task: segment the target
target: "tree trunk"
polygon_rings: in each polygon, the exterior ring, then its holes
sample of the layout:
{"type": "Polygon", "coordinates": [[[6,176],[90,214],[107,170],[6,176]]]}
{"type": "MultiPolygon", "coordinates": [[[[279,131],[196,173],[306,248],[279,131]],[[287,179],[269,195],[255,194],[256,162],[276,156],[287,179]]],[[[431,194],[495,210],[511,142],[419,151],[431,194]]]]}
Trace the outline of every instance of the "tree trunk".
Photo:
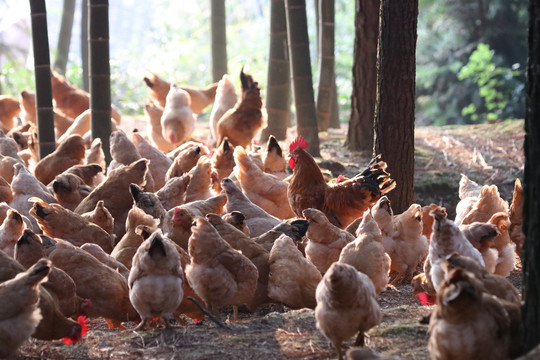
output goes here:
{"type": "Polygon", "coordinates": [[[377,83],[377,45],[379,34],[379,16],[380,0],[356,0],[355,30],[356,29],[354,49],[353,72],[353,92],[351,96],[351,114],[345,146],[351,150],[369,151],[373,152],[373,136],[375,102],[377,83]]]}
{"type": "Polygon", "coordinates": [[[291,111],[291,86],[289,60],[287,44],[287,27],[284,0],[270,0],[270,39],[266,94],[267,126],[261,133],[260,143],[266,143],[270,135],[274,135],[279,140],[285,140],[287,133],[287,127],[289,127],[291,111]]]}
{"type": "Polygon", "coordinates": [[[418,0],[401,1],[381,0],[377,73],[377,88],[375,108],[375,136],[374,141],[375,153],[382,155],[382,159],[387,162],[389,171],[398,186],[389,195],[394,211],[400,213],[406,210],[415,199],[414,194],[414,139],[415,101],[415,58],[417,31],[418,0]]]}
{"type": "Polygon", "coordinates": [[[101,138],[106,162],[110,163],[111,159],[109,138],[111,133],[111,100],[109,50],[109,32],[108,9],[108,0],[89,0],[89,27],[90,41],[89,45],[90,83],[90,94],[91,126],[92,138],[101,138]]]}
{"type": "Polygon", "coordinates": [[[525,353],[540,343],[540,264],[538,260],[540,256],[540,206],[539,198],[540,184],[540,0],[530,0],[529,15],[529,53],[527,74],[525,128],[525,140],[524,145],[525,159],[524,182],[523,189],[524,193],[523,228],[526,238],[522,251],[523,293],[524,304],[522,308],[522,349],[525,353]]]}
{"type": "Polygon", "coordinates": [[[341,129],[341,125],[339,115],[339,109],[338,94],[336,81],[336,77],[334,76],[332,95],[332,100],[331,111],[329,128],[337,129],[341,129]]]}
{"type": "Polygon", "coordinates": [[[319,130],[324,131],[328,130],[332,107],[335,67],[334,44],[335,40],[334,35],[334,0],[319,0],[319,37],[320,41],[319,46],[319,65],[318,69],[319,75],[317,98],[317,115],[319,130]]]}
{"type": "Polygon", "coordinates": [[[308,144],[307,151],[313,156],[320,156],[318,132],[312,77],[307,24],[306,5],[305,0],[285,0],[288,40],[294,97],[296,112],[296,123],[297,133],[305,138],[308,144]]]}
{"type": "Polygon", "coordinates": [[[45,0],[30,0],[32,34],[35,72],[36,102],[36,108],[39,148],[39,158],[41,159],[55,150],[54,115],[53,111],[50,60],[46,11],[45,0]]]}
{"type": "Polygon", "coordinates": [[[226,17],[225,0],[211,0],[211,33],[212,55],[212,65],[213,81],[216,82],[222,79],[223,75],[228,73],[227,64],[227,53],[226,30],[226,17]]]}
{"type": "Polygon", "coordinates": [[[75,0],[64,0],[60,31],[58,37],[56,56],[54,67],[57,71],[63,75],[65,75],[69,54],[73,23],[75,8],[75,0]]]}
{"type": "Polygon", "coordinates": [[[88,36],[88,0],[82,0],[81,19],[80,43],[81,49],[82,71],[82,89],[88,92],[90,88],[89,83],[89,66],[88,45],[89,41],[88,36]]]}

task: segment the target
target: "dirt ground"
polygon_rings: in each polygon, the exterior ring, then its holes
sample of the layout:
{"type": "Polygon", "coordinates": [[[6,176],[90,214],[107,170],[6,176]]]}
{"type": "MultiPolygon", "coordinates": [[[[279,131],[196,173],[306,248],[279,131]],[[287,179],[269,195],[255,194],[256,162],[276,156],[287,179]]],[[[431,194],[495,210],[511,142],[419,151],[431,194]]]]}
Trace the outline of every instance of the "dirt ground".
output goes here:
{"type": "MultiPolygon", "coordinates": [[[[232,322],[232,309],[223,309],[220,315],[230,326],[229,330],[221,329],[209,320],[195,325],[190,319],[187,326],[170,329],[157,329],[149,331],[109,330],[102,319],[92,319],[90,330],[81,343],[67,346],[60,341],[50,342],[31,340],[19,349],[19,359],[254,359],[329,359],[337,357],[335,350],[316,328],[313,309],[292,310],[276,305],[268,305],[256,313],[241,312],[240,321],[232,322]]],[[[515,178],[523,176],[523,122],[437,128],[433,127],[418,128],[416,132],[415,175],[417,202],[423,205],[435,202],[446,206],[451,214],[458,200],[457,193],[460,174],[464,173],[477,182],[498,185],[503,197],[510,201],[515,178]]],[[[410,285],[403,285],[396,288],[388,288],[377,297],[384,314],[382,323],[368,332],[366,347],[375,351],[390,355],[398,355],[405,359],[429,359],[427,348],[427,326],[419,323],[420,319],[429,314],[431,307],[424,307],[414,298],[410,285]]],[[[349,152],[342,147],[345,129],[333,130],[321,136],[321,148],[323,159],[340,161],[345,167],[334,171],[334,177],[339,173],[350,175],[357,173],[370,160],[367,154],[349,152]]],[[[518,268],[508,277],[521,290],[521,273],[518,268]]],[[[354,339],[350,339],[344,347],[352,347],[354,339]]]]}

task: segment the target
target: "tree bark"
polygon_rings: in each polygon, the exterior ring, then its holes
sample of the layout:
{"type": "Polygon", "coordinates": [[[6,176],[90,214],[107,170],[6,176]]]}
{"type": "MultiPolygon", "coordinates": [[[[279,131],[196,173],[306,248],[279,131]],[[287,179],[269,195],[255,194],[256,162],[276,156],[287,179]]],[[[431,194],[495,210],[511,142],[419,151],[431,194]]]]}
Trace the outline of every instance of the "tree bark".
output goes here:
{"type": "Polygon", "coordinates": [[[287,133],[287,127],[289,127],[291,111],[291,85],[287,36],[287,27],[284,0],[270,0],[270,39],[266,94],[267,126],[261,133],[260,143],[266,143],[270,135],[274,135],[279,140],[285,140],[287,133]]]}
{"type": "Polygon", "coordinates": [[[88,0],[82,0],[81,16],[80,43],[81,49],[82,71],[82,89],[88,92],[90,88],[89,81],[89,66],[88,45],[89,41],[88,36],[88,0]]]}
{"type": "Polygon", "coordinates": [[[39,158],[41,159],[55,150],[54,115],[53,110],[50,60],[46,11],[45,0],[30,0],[32,34],[35,72],[36,102],[36,108],[39,148],[39,158]]]}
{"type": "Polygon", "coordinates": [[[376,97],[377,79],[377,45],[379,34],[379,18],[380,0],[356,0],[355,29],[356,29],[354,49],[353,72],[353,92],[351,96],[351,113],[345,146],[351,150],[369,151],[373,151],[375,97],[376,97]]]}
{"type": "Polygon", "coordinates": [[[341,129],[341,125],[339,115],[339,109],[338,94],[336,81],[336,77],[334,76],[333,86],[331,111],[329,128],[337,129],[341,129]]]}
{"type": "Polygon", "coordinates": [[[319,60],[318,65],[319,79],[317,89],[317,117],[320,132],[328,130],[332,106],[333,94],[335,66],[334,45],[335,41],[334,30],[334,0],[320,0],[319,3],[319,45],[319,60]]]}
{"type": "Polygon", "coordinates": [[[69,52],[72,32],[73,23],[75,8],[75,0],[64,0],[63,10],[62,14],[60,31],[58,37],[56,56],[54,67],[57,71],[63,75],[65,75],[66,70],[69,56],[69,52]]]}
{"type": "Polygon", "coordinates": [[[225,0],[211,0],[211,33],[212,55],[212,67],[213,81],[217,82],[222,79],[223,75],[228,73],[227,62],[227,52],[226,29],[226,15],[225,0]]]}
{"type": "Polygon", "coordinates": [[[285,0],[288,40],[293,88],[296,113],[296,123],[297,133],[305,138],[308,144],[307,151],[313,156],[320,156],[318,132],[312,77],[307,24],[306,5],[305,0],[285,0]]]}
{"type": "Polygon", "coordinates": [[[108,0],[89,0],[89,27],[90,41],[89,45],[90,85],[91,134],[93,139],[97,138],[101,139],[106,162],[110,163],[111,159],[109,138],[111,133],[111,102],[109,38],[108,0]]]}
{"type": "Polygon", "coordinates": [[[377,71],[377,88],[375,108],[375,134],[374,143],[375,153],[382,155],[382,159],[387,162],[389,171],[398,186],[389,195],[395,213],[400,213],[406,210],[415,199],[414,194],[414,139],[415,101],[415,58],[417,31],[418,0],[398,1],[382,0],[380,10],[380,24],[377,71]]]}
{"type": "Polygon", "coordinates": [[[530,0],[529,11],[529,53],[527,73],[525,126],[525,140],[524,145],[525,159],[524,180],[523,189],[524,193],[523,228],[526,238],[522,253],[523,287],[523,295],[524,303],[522,307],[522,349],[525,353],[540,343],[540,264],[538,260],[540,256],[540,204],[540,73],[540,0],[530,0]]]}

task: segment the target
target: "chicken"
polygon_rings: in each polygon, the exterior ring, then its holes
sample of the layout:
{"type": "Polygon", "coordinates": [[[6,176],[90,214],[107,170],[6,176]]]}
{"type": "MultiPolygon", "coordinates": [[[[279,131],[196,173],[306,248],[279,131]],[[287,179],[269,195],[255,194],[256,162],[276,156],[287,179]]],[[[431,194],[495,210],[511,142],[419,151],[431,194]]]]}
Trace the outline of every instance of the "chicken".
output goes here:
{"type": "Polygon", "coordinates": [[[237,211],[233,211],[229,213],[227,213],[222,215],[223,220],[228,223],[232,225],[249,237],[250,235],[249,226],[248,228],[247,224],[245,220],[245,217],[241,212],[237,211]]]}
{"type": "Polygon", "coordinates": [[[110,140],[110,150],[112,158],[111,162],[106,170],[110,173],[110,171],[117,168],[122,165],[128,165],[142,158],[135,145],[128,137],[124,131],[121,130],[111,131],[110,140]]]}
{"type": "Polygon", "coordinates": [[[76,285],[78,295],[82,298],[90,300],[92,305],[87,312],[88,317],[92,318],[99,317],[104,317],[107,321],[110,328],[114,325],[119,326],[121,322],[137,320],[139,318],[137,313],[131,304],[129,298],[129,290],[127,280],[119,273],[102,263],[92,255],[68,242],[56,238],[56,244],[47,250],[48,258],[52,261],[53,265],[65,271],[74,281],[76,285]]]}
{"type": "Polygon", "coordinates": [[[239,181],[243,191],[247,198],[270,214],[280,219],[284,219],[291,218],[295,216],[289,204],[287,197],[287,191],[288,183],[273,175],[265,173],[256,165],[251,161],[244,148],[237,146],[234,151],[234,156],[236,164],[234,171],[235,176],[239,181]]]}
{"type": "Polygon", "coordinates": [[[11,186],[7,180],[5,180],[1,175],[0,177],[0,202],[4,202],[8,203],[12,201],[13,199],[13,192],[12,194],[11,186]]]}
{"type": "Polygon", "coordinates": [[[220,145],[224,138],[227,137],[230,143],[235,146],[241,146],[245,148],[251,144],[252,140],[266,124],[266,118],[262,111],[263,105],[260,93],[260,88],[258,83],[254,81],[251,75],[245,74],[242,67],[240,74],[242,89],[240,99],[233,108],[224,113],[217,123],[217,145],[220,145]]]}
{"type": "Polygon", "coordinates": [[[326,216],[320,210],[309,208],[302,212],[303,216],[309,222],[309,226],[307,230],[307,234],[308,242],[305,249],[307,259],[313,263],[321,273],[325,273],[331,265],[339,259],[342,249],[349,243],[355,240],[355,236],[344,230],[342,230],[330,223],[326,216]]]}
{"type": "MultiPolygon", "coordinates": [[[[217,81],[203,88],[191,87],[193,86],[180,85],[179,87],[188,93],[192,99],[191,106],[193,113],[198,114],[202,112],[204,108],[213,103],[215,98],[218,85],[217,81]]],[[[147,71],[143,79],[145,83],[149,88],[152,99],[159,103],[160,107],[165,107],[166,103],[166,97],[170,88],[170,83],[160,78],[155,74],[150,71],[147,71]]]]}
{"type": "Polygon", "coordinates": [[[125,232],[124,226],[128,212],[131,208],[133,201],[129,188],[129,184],[143,185],[148,166],[148,160],[142,159],[133,163],[128,166],[122,167],[110,173],[105,182],[96,187],[86,198],[82,200],[75,210],[76,213],[80,214],[88,212],[93,210],[99,200],[103,200],[105,206],[109,211],[114,219],[115,234],[119,240],[125,232]]]}
{"type": "Polygon", "coordinates": [[[477,222],[465,225],[459,227],[463,234],[467,239],[481,254],[485,265],[485,269],[491,274],[495,273],[495,271],[499,254],[498,250],[492,247],[494,238],[498,236],[499,232],[497,226],[493,224],[477,222]]]}
{"type": "Polygon", "coordinates": [[[38,307],[40,292],[39,284],[46,280],[46,278],[50,271],[51,262],[46,259],[42,259],[28,270],[18,275],[13,279],[4,282],[0,284],[0,297],[1,301],[0,312],[0,338],[2,338],[2,342],[0,342],[0,357],[4,358],[11,357],[15,357],[17,350],[34,332],[42,317],[41,312],[38,307]]]}
{"type": "MultiPolygon", "coordinates": [[[[19,99],[21,107],[21,116],[23,123],[27,123],[37,125],[36,114],[36,98],[34,93],[24,90],[22,90],[19,95],[19,99]]],[[[54,110],[54,116],[55,138],[57,139],[64,134],[67,130],[72,124],[73,120],[61,114],[54,110]]]]}
{"type": "Polygon", "coordinates": [[[248,199],[230,178],[226,178],[221,181],[221,185],[227,197],[227,212],[238,211],[244,215],[252,237],[256,237],[270,230],[275,226],[281,223],[281,220],[271,215],[248,199]]]}
{"type": "Polygon", "coordinates": [[[174,207],[185,203],[185,194],[186,190],[191,178],[189,174],[185,174],[179,177],[173,177],[167,181],[165,185],[159,190],[155,193],[165,209],[168,211],[174,207]]]}
{"type": "Polygon", "coordinates": [[[508,230],[511,224],[509,219],[508,212],[500,212],[494,213],[488,221],[488,223],[496,225],[498,230],[498,234],[493,240],[492,248],[496,249],[498,253],[498,257],[496,261],[495,273],[505,277],[509,275],[514,269],[516,260],[515,255],[515,244],[511,240],[508,230]]]}
{"type": "Polygon", "coordinates": [[[450,272],[442,284],[437,296],[437,306],[430,319],[428,348],[431,358],[435,360],[444,359],[510,359],[511,323],[509,314],[500,300],[495,297],[482,292],[478,287],[473,275],[462,269],[455,269],[450,272]]]}
{"type": "Polygon", "coordinates": [[[14,258],[15,246],[20,236],[22,235],[25,228],[25,224],[20,214],[15,210],[10,209],[7,213],[7,216],[2,223],[0,227],[0,249],[10,256],[14,258]]]}
{"type": "Polygon", "coordinates": [[[430,237],[433,230],[433,226],[434,218],[430,215],[431,210],[440,209],[445,211],[447,210],[433,203],[430,204],[430,205],[422,207],[422,224],[423,228],[422,231],[423,235],[427,238],[429,243],[429,241],[430,237]]]}
{"type": "Polygon", "coordinates": [[[263,168],[264,172],[274,175],[283,180],[288,176],[287,171],[287,162],[283,155],[282,150],[279,144],[274,136],[270,135],[266,146],[266,150],[263,155],[262,162],[263,160],[263,168]]]}
{"type": "Polygon", "coordinates": [[[469,224],[473,222],[487,222],[492,215],[497,212],[508,212],[508,203],[503,199],[500,196],[496,185],[486,185],[481,188],[480,193],[477,197],[467,197],[461,200],[456,207],[456,214],[455,223],[459,226],[462,224],[469,224]]]}
{"type": "Polygon", "coordinates": [[[95,224],[99,226],[109,234],[112,235],[114,234],[114,219],[111,214],[108,210],[104,205],[104,200],[97,201],[96,207],[92,211],[85,213],[81,214],[81,216],[90,222],[95,224]]]}
{"type": "Polygon", "coordinates": [[[13,158],[9,156],[5,156],[0,154],[0,176],[2,176],[7,182],[11,184],[14,174],[14,165],[20,162],[14,158],[13,158]]]}
{"type": "Polygon", "coordinates": [[[382,235],[380,230],[370,211],[366,211],[360,224],[356,232],[357,236],[355,240],[349,243],[343,248],[339,257],[339,262],[351,265],[357,270],[367,275],[372,281],[374,285],[376,293],[378,294],[385,289],[388,283],[391,264],[391,258],[384,250],[382,242],[382,235]]]}
{"type": "Polygon", "coordinates": [[[509,235],[512,242],[516,244],[516,253],[521,257],[521,251],[523,244],[525,240],[525,235],[523,231],[523,192],[521,182],[519,179],[516,179],[514,189],[512,201],[509,211],[509,219],[511,224],[508,230],[509,235]]]}
{"type": "Polygon", "coordinates": [[[159,222],[158,220],[147,214],[141,209],[137,207],[133,207],[129,212],[125,225],[126,229],[126,233],[116,245],[110,255],[129,269],[132,267],[132,260],[139,246],[144,240],[141,234],[136,230],[140,226],[145,226],[149,227],[149,231],[153,232],[158,228],[159,222]]]}
{"type": "Polygon", "coordinates": [[[394,217],[390,201],[386,196],[382,196],[372,208],[373,217],[376,221],[383,235],[383,243],[385,250],[391,258],[391,272],[395,272],[395,276],[391,283],[393,285],[410,282],[414,273],[419,265],[424,261],[428,253],[428,240],[422,233],[423,227],[421,206],[417,204],[412,204],[406,211],[394,217]]]}
{"type": "Polygon", "coordinates": [[[141,317],[141,321],[135,329],[144,329],[154,316],[162,319],[167,327],[173,318],[173,314],[180,304],[183,297],[183,289],[184,275],[181,264],[180,256],[174,245],[169,239],[164,238],[158,230],[140,245],[133,260],[128,282],[130,291],[129,295],[131,302],[141,317]]]}
{"type": "Polygon", "coordinates": [[[138,185],[134,184],[130,184],[130,191],[134,201],[135,205],[140,208],[146,213],[157,219],[162,223],[166,214],[166,211],[156,194],[149,192],[144,192],[138,185]]]}
{"type": "Polygon", "coordinates": [[[212,110],[210,114],[210,120],[209,120],[212,139],[217,140],[217,124],[220,118],[230,109],[234,107],[238,99],[234,85],[230,78],[229,74],[224,74],[219,82],[216,90],[215,99],[213,103],[212,110]]]}
{"type": "Polygon", "coordinates": [[[8,95],[0,95],[0,127],[4,132],[8,132],[10,130],[15,127],[15,120],[14,118],[18,116],[21,111],[20,103],[17,99],[12,96],[8,95]]]}
{"type": "Polygon", "coordinates": [[[215,151],[211,158],[212,168],[215,175],[217,181],[213,181],[212,187],[216,192],[220,192],[222,190],[221,185],[221,181],[225,178],[230,176],[236,164],[234,157],[234,147],[230,145],[228,140],[229,139],[225,138],[219,147],[215,151]]]}
{"type": "Polygon", "coordinates": [[[248,258],[232,248],[227,242],[223,240],[215,228],[204,217],[196,217],[193,225],[188,247],[191,263],[186,266],[186,276],[191,286],[215,314],[221,306],[233,305],[235,321],[237,318],[237,306],[251,301],[254,295],[257,286],[258,272],[257,268],[248,258]]]}
{"type": "Polygon", "coordinates": [[[181,176],[186,173],[190,171],[197,163],[200,157],[206,154],[206,150],[204,146],[194,145],[186,147],[180,152],[176,156],[172,164],[168,170],[166,174],[166,179],[167,181],[172,178],[181,176]]]}
{"type": "Polygon", "coordinates": [[[330,186],[326,183],[318,166],[310,154],[306,151],[307,143],[301,136],[290,144],[290,157],[289,164],[294,171],[288,186],[288,198],[292,209],[297,216],[301,216],[302,211],[307,208],[315,208],[323,211],[330,221],[335,225],[343,228],[360,216],[369,208],[375,204],[379,197],[387,193],[395,187],[395,183],[386,171],[386,164],[377,157],[373,159],[365,170],[351,179],[330,186]]]}
{"type": "Polygon", "coordinates": [[[166,182],[165,178],[168,170],[172,164],[172,161],[162,152],[150,144],[137,132],[133,132],[132,135],[133,142],[136,146],[141,156],[149,160],[150,160],[149,169],[150,172],[154,181],[154,190],[156,191],[162,188],[166,182]]]}
{"type": "Polygon", "coordinates": [[[54,196],[58,203],[67,209],[74,210],[80,203],[93,189],[93,187],[87,185],[81,177],[71,173],[64,172],[56,176],[52,184],[52,188],[54,196]]]}
{"type": "Polygon", "coordinates": [[[429,276],[436,292],[439,293],[444,277],[444,273],[441,264],[447,256],[455,252],[461,255],[468,256],[478,261],[485,268],[485,264],[481,254],[467,239],[455,223],[447,218],[446,212],[437,209],[430,212],[434,218],[433,231],[430,242],[428,258],[430,270],[429,271],[429,276]]]}
{"type": "Polygon", "coordinates": [[[37,198],[31,198],[34,203],[30,213],[37,221],[44,234],[53,238],[57,237],[70,242],[77,246],[87,243],[94,243],[100,245],[108,254],[112,251],[114,243],[114,236],[109,234],[99,226],[90,222],[78,214],[65,208],[58,204],[48,204],[37,198]]]}
{"type": "Polygon", "coordinates": [[[267,251],[271,251],[275,241],[283,234],[284,234],[291,238],[305,257],[305,252],[303,245],[309,224],[308,220],[300,219],[290,219],[285,221],[284,221],[274,227],[270,230],[256,237],[252,237],[252,240],[264,247],[267,251]]]}
{"type": "Polygon", "coordinates": [[[196,119],[190,107],[191,99],[189,94],[174,84],[172,84],[169,91],[161,120],[162,132],[163,138],[167,140],[170,144],[176,147],[189,140],[195,128],[196,119]]]}
{"type": "Polygon", "coordinates": [[[364,333],[381,322],[382,318],[382,311],[376,299],[375,289],[369,277],[347,264],[335,262],[330,267],[317,287],[316,292],[317,305],[315,309],[316,326],[333,344],[337,348],[338,358],[342,360],[342,343],[358,333],[355,345],[364,346],[364,333]]]}
{"type": "Polygon", "coordinates": [[[207,214],[206,218],[218,232],[219,234],[230,246],[239,251],[251,261],[257,267],[258,273],[257,289],[252,299],[246,304],[251,311],[255,311],[259,305],[272,302],[267,294],[268,290],[269,262],[269,252],[260,245],[254,242],[246,235],[232,225],[226,222],[218,214],[207,214]]]}
{"type": "Polygon", "coordinates": [[[127,279],[129,275],[130,270],[124,265],[109,254],[104,251],[99,245],[92,243],[85,243],[79,247],[93,256],[105,265],[118,272],[127,279]]]}
{"type": "Polygon", "coordinates": [[[174,146],[167,141],[163,136],[162,132],[161,119],[164,109],[150,101],[146,104],[144,108],[144,112],[148,121],[147,132],[151,141],[153,145],[161,151],[165,153],[173,150],[174,146]]]}
{"type": "MultiPolygon", "coordinates": [[[[68,117],[74,119],[86,110],[90,108],[90,95],[85,91],[75,87],[65,79],[66,78],[52,69],[51,76],[52,94],[55,108],[68,117]]],[[[117,109],[111,104],[111,116],[117,124],[120,124],[121,116],[117,109]]]]}
{"type": "Polygon", "coordinates": [[[303,255],[297,248],[292,239],[283,233],[274,243],[269,256],[269,262],[270,272],[268,282],[268,296],[275,301],[280,302],[293,309],[308,308],[314,309],[316,305],[315,292],[318,284],[322,278],[321,274],[317,268],[308,260],[303,255]]]}
{"type": "Polygon", "coordinates": [[[212,173],[211,164],[207,156],[204,155],[199,158],[196,166],[189,171],[190,176],[192,180],[189,183],[186,190],[185,199],[186,203],[198,200],[205,200],[216,195],[211,188],[212,178],[212,173]]]}
{"type": "Polygon", "coordinates": [[[19,163],[24,164],[23,159],[19,156],[18,152],[19,150],[17,142],[13,138],[6,136],[4,132],[0,130],[0,154],[4,156],[8,156],[16,159],[19,163]]]}
{"type": "Polygon", "coordinates": [[[91,183],[86,182],[89,185],[97,185],[104,181],[104,177],[103,173],[99,179],[97,176],[98,174],[103,172],[107,167],[105,159],[105,155],[102,148],[102,142],[100,138],[95,138],[90,145],[90,148],[86,151],[85,164],[88,165],[92,165],[99,166],[100,170],[96,172],[96,174],[92,175],[97,177],[95,178],[93,178],[91,183]]]}
{"type": "MultiPolygon", "coordinates": [[[[72,123],[61,136],[57,138],[57,143],[61,143],[68,137],[74,135],[79,135],[82,137],[91,130],[91,114],[90,109],[84,111],[74,119],[72,123]]],[[[114,122],[111,120],[111,126],[113,130],[116,130],[116,126],[113,126],[114,122]]]]}
{"type": "MultiPolygon", "coordinates": [[[[436,292],[432,285],[428,274],[427,276],[425,271],[414,276],[411,281],[411,285],[415,298],[417,298],[423,306],[435,305],[436,300],[436,292]]],[[[429,271],[426,272],[429,274],[429,271]]]]}
{"type": "Polygon", "coordinates": [[[446,275],[453,269],[460,268],[472,273],[482,284],[482,291],[486,292],[499,298],[520,305],[521,297],[518,291],[512,283],[507,279],[499,275],[488,273],[484,267],[475,260],[467,256],[460,255],[457,253],[453,253],[447,257],[443,263],[443,267],[446,275]]]}

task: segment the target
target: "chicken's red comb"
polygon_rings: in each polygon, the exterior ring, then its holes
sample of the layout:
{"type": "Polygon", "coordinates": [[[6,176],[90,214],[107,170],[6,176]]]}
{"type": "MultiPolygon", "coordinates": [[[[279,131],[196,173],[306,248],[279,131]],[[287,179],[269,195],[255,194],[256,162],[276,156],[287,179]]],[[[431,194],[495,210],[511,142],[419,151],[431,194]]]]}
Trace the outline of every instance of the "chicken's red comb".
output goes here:
{"type": "Polygon", "coordinates": [[[290,145],[289,147],[289,151],[291,152],[296,149],[298,148],[303,149],[307,149],[308,145],[306,141],[302,136],[298,136],[290,145]]]}
{"type": "Polygon", "coordinates": [[[435,303],[435,298],[425,292],[421,292],[417,294],[416,295],[416,296],[420,301],[423,306],[427,306],[434,305],[435,303]]]}
{"type": "Polygon", "coordinates": [[[81,327],[81,337],[85,335],[89,329],[88,320],[85,316],[78,316],[77,321],[81,327]]]}

